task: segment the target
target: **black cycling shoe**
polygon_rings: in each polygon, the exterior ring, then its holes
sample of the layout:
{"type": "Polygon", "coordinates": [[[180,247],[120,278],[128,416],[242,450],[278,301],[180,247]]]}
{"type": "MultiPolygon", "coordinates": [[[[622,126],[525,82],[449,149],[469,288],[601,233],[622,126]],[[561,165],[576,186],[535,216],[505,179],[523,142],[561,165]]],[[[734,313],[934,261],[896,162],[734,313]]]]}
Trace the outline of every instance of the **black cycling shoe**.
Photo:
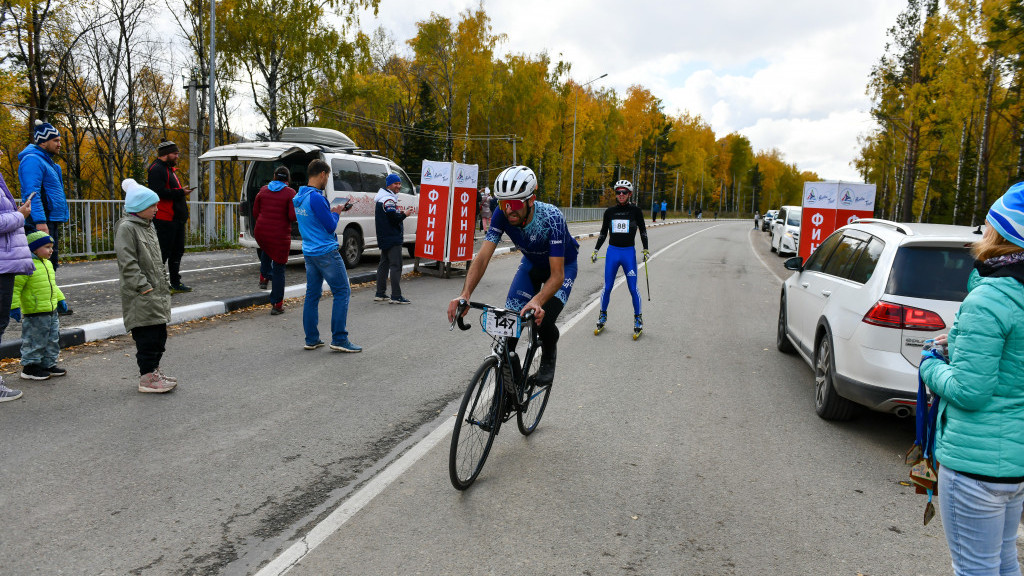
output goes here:
{"type": "Polygon", "coordinates": [[[537,372],[532,376],[534,385],[539,386],[551,386],[554,378],[557,352],[557,348],[553,345],[543,346],[540,364],[537,372]]]}

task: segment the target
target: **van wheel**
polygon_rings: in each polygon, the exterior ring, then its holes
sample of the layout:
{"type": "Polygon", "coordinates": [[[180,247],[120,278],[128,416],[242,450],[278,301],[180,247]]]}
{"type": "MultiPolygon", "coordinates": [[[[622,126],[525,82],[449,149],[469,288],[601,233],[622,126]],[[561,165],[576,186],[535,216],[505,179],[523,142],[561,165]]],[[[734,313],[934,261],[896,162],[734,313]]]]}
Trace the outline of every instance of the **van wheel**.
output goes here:
{"type": "Polygon", "coordinates": [[[346,268],[353,268],[360,263],[363,250],[363,241],[362,236],[357,229],[348,228],[344,232],[340,252],[346,268]]]}
{"type": "Polygon", "coordinates": [[[852,402],[838,395],[834,387],[835,370],[834,349],[830,335],[826,333],[822,337],[815,356],[814,368],[815,384],[815,410],[819,417],[826,420],[834,420],[838,421],[850,419],[853,414],[854,406],[852,402]]]}

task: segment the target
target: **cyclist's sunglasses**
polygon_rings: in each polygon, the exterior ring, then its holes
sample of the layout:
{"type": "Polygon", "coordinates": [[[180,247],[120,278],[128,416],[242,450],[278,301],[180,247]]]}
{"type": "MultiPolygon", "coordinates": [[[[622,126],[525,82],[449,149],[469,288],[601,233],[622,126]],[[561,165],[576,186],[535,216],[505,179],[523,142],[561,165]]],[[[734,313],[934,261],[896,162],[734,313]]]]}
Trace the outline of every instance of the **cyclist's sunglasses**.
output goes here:
{"type": "Polygon", "coordinates": [[[616,190],[616,195],[629,195],[630,191],[627,189],[620,189],[616,190]]]}
{"type": "Polygon", "coordinates": [[[508,200],[503,200],[499,201],[499,206],[503,212],[507,213],[511,211],[517,211],[522,210],[525,205],[526,201],[521,199],[512,199],[508,200]]]}

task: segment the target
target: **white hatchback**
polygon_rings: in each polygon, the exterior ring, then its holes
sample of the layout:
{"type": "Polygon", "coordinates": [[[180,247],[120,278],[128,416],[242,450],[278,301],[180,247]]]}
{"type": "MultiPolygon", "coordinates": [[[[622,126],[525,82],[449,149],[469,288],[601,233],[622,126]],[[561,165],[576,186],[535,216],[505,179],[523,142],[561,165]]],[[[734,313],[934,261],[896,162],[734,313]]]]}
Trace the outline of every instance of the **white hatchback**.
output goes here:
{"type": "Polygon", "coordinates": [[[786,260],[785,267],[795,272],[783,283],[777,326],[777,348],[785,353],[798,352],[815,372],[815,412],[824,419],[841,420],[851,417],[857,404],[903,417],[912,415],[916,404],[917,370],[924,341],[948,330],[967,291],[967,280],[974,265],[969,246],[980,237],[979,232],[969,227],[927,224],[904,224],[865,218],[841,228],[828,237],[804,263],[799,256],[786,260]]]}
{"type": "Polygon", "coordinates": [[[770,250],[777,253],[781,256],[785,253],[796,255],[799,250],[799,245],[802,207],[798,206],[782,206],[773,220],[771,226],[770,250]]]}

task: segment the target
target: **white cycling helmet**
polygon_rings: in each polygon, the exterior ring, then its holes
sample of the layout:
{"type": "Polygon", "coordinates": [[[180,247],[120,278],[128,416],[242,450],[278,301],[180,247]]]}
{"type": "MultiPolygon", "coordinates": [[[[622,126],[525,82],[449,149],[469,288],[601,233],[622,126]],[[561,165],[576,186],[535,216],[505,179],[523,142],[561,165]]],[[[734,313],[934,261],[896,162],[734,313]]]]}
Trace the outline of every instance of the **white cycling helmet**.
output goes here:
{"type": "Polygon", "coordinates": [[[499,200],[525,199],[534,194],[537,188],[537,179],[535,173],[528,167],[520,165],[504,169],[495,179],[493,195],[499,200]]]}
{"type": "Polygon", "coordinates": [[[614,184],[613,189],[616,190],[623,188],[627,190],[631,193],[635,192],[634,191],[633,186],[630,181],[626,180],[619,180],[614,184]]]}

